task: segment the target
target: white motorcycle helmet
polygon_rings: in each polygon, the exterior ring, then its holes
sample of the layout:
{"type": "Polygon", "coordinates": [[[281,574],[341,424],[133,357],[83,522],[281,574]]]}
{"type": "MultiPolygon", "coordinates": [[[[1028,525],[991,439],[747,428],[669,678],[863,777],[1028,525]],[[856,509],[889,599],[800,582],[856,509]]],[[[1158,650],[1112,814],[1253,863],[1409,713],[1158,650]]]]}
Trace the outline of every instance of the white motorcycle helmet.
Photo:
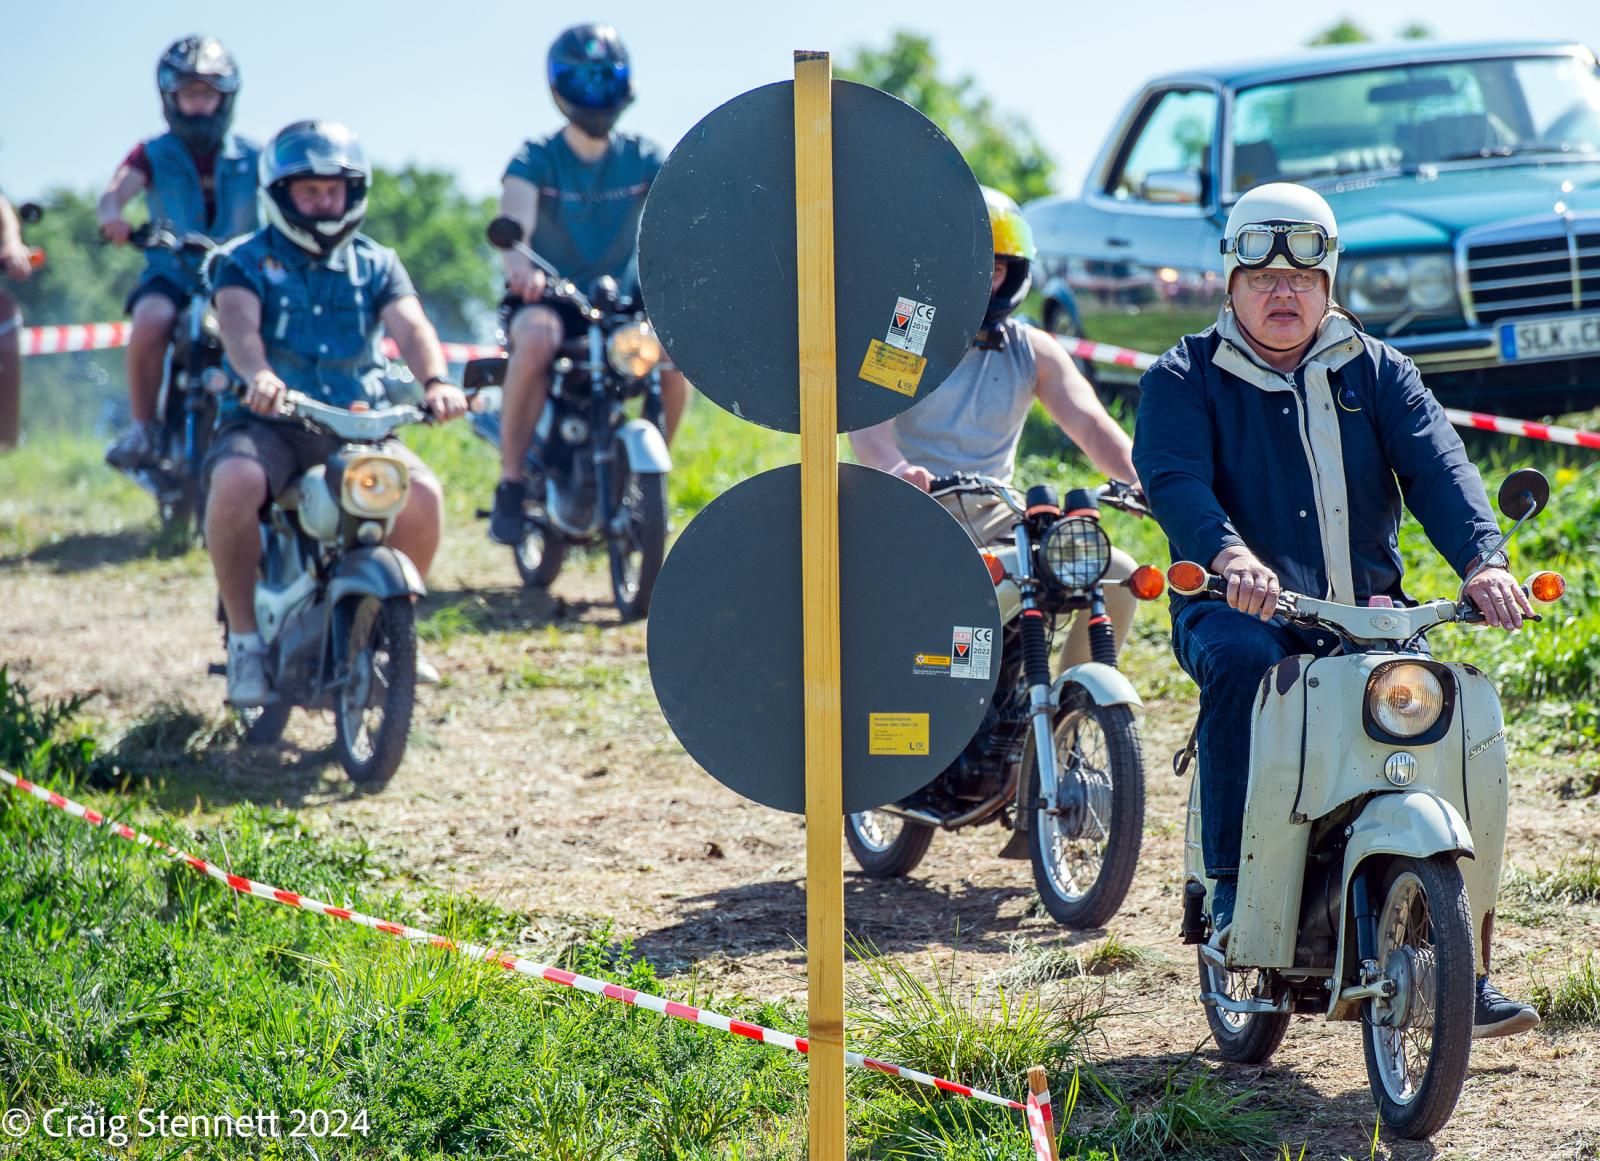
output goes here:
{"type": "Polygon", "coordinates": [[[1319,193],[1295,183],[1275,182],[1254,187],[1233,203],[1221,244],[1225,287],[1230,285],[1235,269],[1313,269],[1326,271],[1330,298],[1338,261],[1337,223],[1331,207],[1319,193]]]}

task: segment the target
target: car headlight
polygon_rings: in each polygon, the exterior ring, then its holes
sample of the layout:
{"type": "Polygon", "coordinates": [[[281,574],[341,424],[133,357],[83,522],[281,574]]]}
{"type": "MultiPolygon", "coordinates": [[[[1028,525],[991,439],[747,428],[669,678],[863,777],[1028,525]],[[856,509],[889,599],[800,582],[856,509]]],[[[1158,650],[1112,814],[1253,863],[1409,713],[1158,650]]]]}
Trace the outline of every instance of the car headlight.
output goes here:
{"type": "Polygon", "coordinates": [[[1046,533],[1041,549],[1045,566],[1052,577],[1063,587],[1077,590],[1088,589],[1101,579],[1109,567],[1111,547],[1108,537],[1096,520],[1081,516],[1061,519],[1046,533]]]}
{"type": "Polygon", "coordinates": [[[1442,733],[1442,729],[1434,730],[1440,724],[1449,701],[1444,675],[1435,665],[1406,661],[1386,664],[1375,669],[1368,680],[1366,706],[1368,721],[1386,736],[1377,740],[1388,741],[1397,739],[1409,741],[1436,740],[1425,735],[1442,733]]]}
{"type": "Polygon", "coordinates": [[[409,490],[409,474],[406,464],[396,457],[378,454],[355,456],[345,466],[342,474],[341,507],[357,516],[380,518],[397,513],[405,504],[409,490]]]}
{"type": "Polygon", "coordinates": [[[639,321],[625,326],[613,333],[607,341],[606,354],[608,362],[618,374],[635,379],[645,376],[663,360],[663,347],[648,321],[639,321]]]}
{"type": "Polygon", "coordinates": [[[1360,315],[1395,316],[1407,311],[1437,313],[1453,307],[1457,301],[1454,269],[1450,258],[1442,254],[1403,255],[1348,260],[1340,267],[1338,292],[1341,299],[1360,315]]]}

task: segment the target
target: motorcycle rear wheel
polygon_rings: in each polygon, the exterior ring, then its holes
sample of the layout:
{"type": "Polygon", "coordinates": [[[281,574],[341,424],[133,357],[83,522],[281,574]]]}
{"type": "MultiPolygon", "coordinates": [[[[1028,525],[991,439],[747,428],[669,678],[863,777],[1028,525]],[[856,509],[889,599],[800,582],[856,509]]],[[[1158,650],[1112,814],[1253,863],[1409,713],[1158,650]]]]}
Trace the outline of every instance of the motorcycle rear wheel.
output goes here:
{"type": "Polygon", "coordinates": [[[1400,982],[1394,998],[1363,1005],[1363,1045],[1368,1077],[1383,1122],[1395,1135],[1412,1140],[1430,1137],[1448,1121],[1459,1098],[1468,1069],[1475,1007],[1475,962],[1469,902],[1461,872],[1453,860],[1440,855],[1422,859],[1395,857],[1383,877],[1377,928],[1377,957],[1385,975],[1400,982]],[[1399,1019],[1398,1026],[1382,1022],[1399,1019]]]}
{"type": "Polygon", "coordinates": [[[528,525],[520,542],[513,547],[513,558],[524,587],[544,589],[552,583],[562,568],[566,552],[565,542],[551,535],[540,527],[528,525]]]}
{"type": "MultiPolygon", "coordinates": [[[[1285,1037],[1291,1020],[1290,1013],[1232,1013],[1207,1004],[1203,1009],[1220,1056],[1226,1061],[1243,1064],[1262,1064],[1271,1058],[1285,1037]]],[[[1220,969],[1209,963],[1202,952],[1198,958],[1201,991],[1225,995],[1232,999],[1275,999],[1262,972],[1253,970],[1234,972],[1220,969]]]]}
{"type": "Polygon", "coordinates": [[[1041,793],[1037,763],[1032,741],[1026,754],[1024,802],[1033,804],[1028,830],[1028,844],[1037,889],[1048,914],[1071,930],[1100,928],[1117,912],[1126,896],[1136,869],[1142,837],[1145,797],[1141,738],[1131,708],[1122,705],[1100,706],[1081,694],[1071,697],[1058,712],[1053,728],[1059,779],[1078,777],[1086,795],[1085,817],[1076,824],[1039,808],[1041,793]]]}
{"type": "Polygon", "coordinates": [[[609,536],[607,543],[614,599],[624,621],[646,617],[665,554],[667,515],[666,475],[658,472],[627,472],[622,479],[622,510],[628,513],[626,529],[620,536],[609,536]]]}
{"type": "Polygon", "coordinates": [[[845,834],[848,847],[864,874],[871,878],[886,879],[907,875],[919,864],[929,848],[936,828],[928,824],[874,810],[848,814],[845,820],[845,834]]]}
{"type": "Polygon", "coordinates": [[[335,708],[336,745],[339,761],[352,781],[364,785],[383,785],[393,776],[404,756],[415,703],[416,643],[414,611],[409,595],[379,599],[375,597],[361,598],[351,619],[347,651],[352,678],[338,689],[335,708]]]}

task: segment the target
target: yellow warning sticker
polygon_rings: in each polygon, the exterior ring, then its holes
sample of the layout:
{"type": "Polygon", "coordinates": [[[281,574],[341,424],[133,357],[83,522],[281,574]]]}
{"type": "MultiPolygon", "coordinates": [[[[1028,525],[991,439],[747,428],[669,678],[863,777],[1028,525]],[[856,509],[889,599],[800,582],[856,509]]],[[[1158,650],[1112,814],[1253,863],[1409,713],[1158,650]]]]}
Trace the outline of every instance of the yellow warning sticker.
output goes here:
{"type": "Polygon", "coordinates": [[[926,756],[929,752],[929,713],[870,713],[869,718],[869,755],[926,756]]]}
{"type": "Polygon", "coordinates": [[[889,389],[906,396],[914,396],[927,363],[924,357],[889,345],[875,338],[871,343],[858,375],[861,379],[889,389]]]}
{"type": "Polygon", "coordinates": [[[952,656],[928,653],[919,653],[914,656],[913,663],[913,675],[922,675],[950,676],[952,672],[952,656]]]}

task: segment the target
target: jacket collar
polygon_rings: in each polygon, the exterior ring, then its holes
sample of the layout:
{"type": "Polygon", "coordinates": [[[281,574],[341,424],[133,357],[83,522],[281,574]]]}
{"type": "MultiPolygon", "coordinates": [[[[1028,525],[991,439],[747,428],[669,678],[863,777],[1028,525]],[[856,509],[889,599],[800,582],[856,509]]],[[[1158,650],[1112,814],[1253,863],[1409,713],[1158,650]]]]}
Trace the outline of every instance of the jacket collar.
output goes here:
{"type": "Polygon", "coordinates": [[[344,271],[348,266],[353,239],[347,239],[331,254],[325,258],[314,255],[300,247],[284,234],[275,226],[268,226],[269,244],[273,254],[285,267],[297,268],[314,266],[335,271],[344,271]]]}
{"type": "MultiPolygon", "coordinates": [[[[1260,358],[1244,336],[1232,309],[1225,303],[1221,309],[1214,329],[1221,341],[1215,359],[1219,367],[1265,390],[1280,390],[1286,387],[1285,374],[1270,367],[1260,358]]],[[[1340,368],[1357,356],[1364,348],[1361,333],[1346,314],[1336,306],[1330,306],[1307,353],[1295,371],[1318,365],[1330,371],[1340,368]]]]}

